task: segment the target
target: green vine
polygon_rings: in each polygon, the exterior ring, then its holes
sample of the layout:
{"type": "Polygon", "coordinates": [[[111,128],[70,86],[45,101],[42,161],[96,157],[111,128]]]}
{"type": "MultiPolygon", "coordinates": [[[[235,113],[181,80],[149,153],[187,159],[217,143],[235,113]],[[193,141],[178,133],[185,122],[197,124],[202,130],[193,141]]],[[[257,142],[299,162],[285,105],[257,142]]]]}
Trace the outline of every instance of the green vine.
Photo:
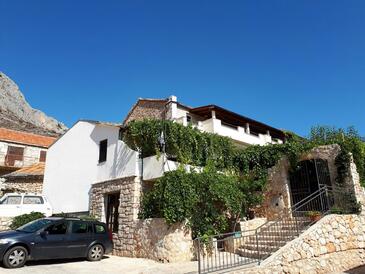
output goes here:
{"type": "Polygon", "coordinates": [[[280,144],[261,146],[250,146],[246,148],[239,147],[233,143],[231,139],[214,134],[204,133],[190,126],[186,127],[170,121],[156,120],[132,121],[125,130],[123,139],[132,149],[140,151],[143,157],[161,154],[162,150],[166,153],[167,157],[181,163],[204,168],[202,172],[187,172],[183,169],[165,173],[154,185],[153,189],[142,197],[140,218],[163,217],[170,224],[187,220],[193,231],[194,236],[205,236],[234,230],[234,224],[242,217],[248,215],[250,209],[262,203],[265,188],[269,169],[274,166],[283,156],[287,157],[294,171],[298,166],[298,160],[303,153],[319,145],[340,144],[341,151],[336,160],[338,172],[337,182],[342,185],[348,174],[351,154],[355,162],[363,184],[365,176],[365,146],[353,128],[346,131],[325,127],[317,127],[312,129],[309,139],[301,138],[292,133],[287,133],[287,140],[285,144],[280,144]],[[161,136],[164,136],[165,148],[161,148],[161,136]]]}

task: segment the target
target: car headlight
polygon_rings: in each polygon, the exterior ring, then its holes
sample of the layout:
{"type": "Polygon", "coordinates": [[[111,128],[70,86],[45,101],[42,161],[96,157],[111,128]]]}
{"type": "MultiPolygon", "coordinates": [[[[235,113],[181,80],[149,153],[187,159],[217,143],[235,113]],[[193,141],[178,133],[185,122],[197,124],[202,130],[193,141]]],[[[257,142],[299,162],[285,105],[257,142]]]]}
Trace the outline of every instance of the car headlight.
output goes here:
{"type": "Polygon", "coordinates": [[[5,239],[0,239],[0,245],[6,244],[10,242],[9,241],[5,239]]]}

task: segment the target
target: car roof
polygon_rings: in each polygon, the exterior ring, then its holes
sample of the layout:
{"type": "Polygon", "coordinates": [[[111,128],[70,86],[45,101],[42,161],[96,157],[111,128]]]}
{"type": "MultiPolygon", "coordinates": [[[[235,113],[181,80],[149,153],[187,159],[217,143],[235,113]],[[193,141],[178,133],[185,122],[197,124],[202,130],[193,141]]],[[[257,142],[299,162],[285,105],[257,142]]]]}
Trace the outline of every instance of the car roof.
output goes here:
{"type": "Polygon", "coordinates": [[[48,218],[43,218],[45,219],[55,221],[63,220],[74,221],[79,221],[90,222],[95,223],[104,224],[104,223],[97,220],[86,220],[81,218],[71,217],[46,217],[48,218]]]}
{"type": "Polygon", "coordinates": [[[10,196],[14,195],[23,196],[27,195],[36,196],[40,196],[44,197],[44,195],[37,193],[19,193],[16,192],[12,193],[7,193],[3,195],[6,196],[10,196]]]}

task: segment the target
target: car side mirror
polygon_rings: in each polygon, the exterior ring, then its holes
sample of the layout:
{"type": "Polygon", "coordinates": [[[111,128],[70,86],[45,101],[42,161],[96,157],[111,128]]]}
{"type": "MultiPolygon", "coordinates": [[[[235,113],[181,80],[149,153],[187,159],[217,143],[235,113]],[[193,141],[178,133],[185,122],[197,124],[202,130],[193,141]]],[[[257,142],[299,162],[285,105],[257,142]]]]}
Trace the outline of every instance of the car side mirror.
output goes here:
{"type": "Polygon", "coordinates": [[[42,231],[41,230],[40,235],[42,238],[46,238],[47,236],[48,234],[49,236],[49,232],[47,231],[42,231]]]}

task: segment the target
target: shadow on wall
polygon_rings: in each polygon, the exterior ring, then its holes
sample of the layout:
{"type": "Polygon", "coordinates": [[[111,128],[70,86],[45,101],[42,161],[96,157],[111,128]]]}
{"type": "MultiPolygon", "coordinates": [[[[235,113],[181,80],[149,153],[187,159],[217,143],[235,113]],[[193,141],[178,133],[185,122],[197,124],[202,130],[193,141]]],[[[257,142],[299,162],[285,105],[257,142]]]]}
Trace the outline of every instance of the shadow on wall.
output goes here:
{"type": "Polygon", "coordinates": [[[99,164],[98,162],[98,158],[95,159],[95,162],[99,168],[97,170],[97,178],[104,178],[101,180],[107,180],[134,175],[135,175],[136,171],[136,166],[137,152],[132,150],[123,142],[119,140],[119,128],[102,128],[95,127],[91,133],[90,137],[96,145],[97,156],[99,152],[99,145],[102,140],[108,139],[108,150],[107,161],[99,164]],[[114,146],[114,150],[113,154],[110,153],[110,146],[114,146]],[[133,158],[135,159],[133,162],[133,158]]]}
{"type": "Polygon", "coordinates": [[[362,266],[349,270],[344,272],[344,274],[364,274],[365,272],[365,265],[363,266],[362,266]]]}

